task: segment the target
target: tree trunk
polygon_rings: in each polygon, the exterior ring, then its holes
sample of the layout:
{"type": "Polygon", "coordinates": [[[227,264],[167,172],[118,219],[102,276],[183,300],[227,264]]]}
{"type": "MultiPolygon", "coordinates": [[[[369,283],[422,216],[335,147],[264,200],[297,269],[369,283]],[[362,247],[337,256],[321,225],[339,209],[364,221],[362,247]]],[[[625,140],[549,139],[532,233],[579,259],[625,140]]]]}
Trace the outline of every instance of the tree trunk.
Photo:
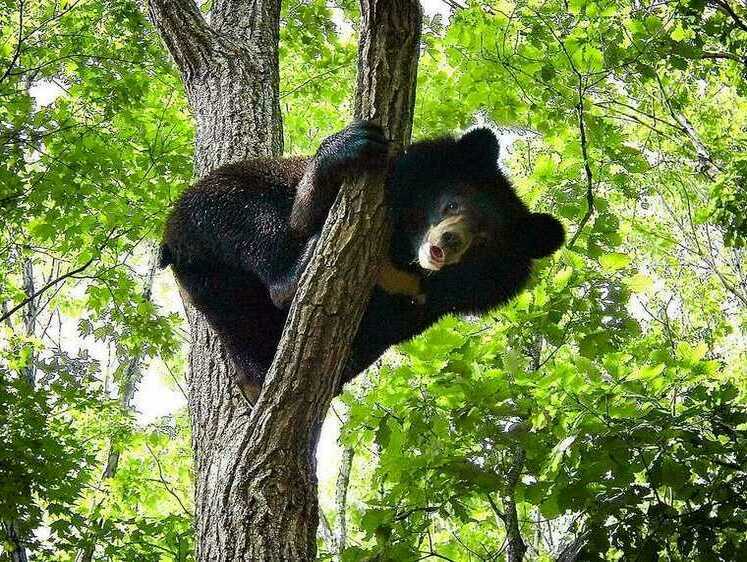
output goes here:
{"type": "Polygon", "coordinates": [[[336,483],[335,498],[336,521],[334,532],[334,545],[333,560],[336,562],[342,562],[342,554],[346,547],[347,539],[347,527],[346,523],[347,513],[347,496],[349,487],[351,470],[355,452],[352,446],[345,446],[343,449],[336,483]]]}
{"type": "MultiPolygon", "coordinates": [[[[142,370],[144,357],[142,353],[136,353],[130,358],[122,372],[117,399],[122,409],[127,412],[133,412],[133,406],[132,402],[142,377],[142,370]]],[[[148,268],[143,286],[142,295],[144,300],[150,302],[152,298],[152,291],[155,275],[158,268],[158,250],[155,245],[148,248],[148,268]]],[[[76,562],[92,562],[97,544],[97,536],[104,527],[106,521],[104,517],[99,517],[93,524],[93,530],[91,534],[89,543],[79,551],[76,562]]],[[[116,476],[122,451],[110,440],[108,455],[101,479],[108,480],[116,476]]],[[[106,500],[105,495],[97,502],[97,508],[106,500]]]]}
{"type": "MultiPolygon", "coordinates": [[[[22,532],[22,522],[18,520],[1,521],[6,541],[10,545],[8,558],[12,562],[28,562],[29,551],[27,551],[28,535],[22,532]]],[[[24,336],[29,337],[34,337],[36,328],[36,319],[39,312],[38,300],[30,300],[23,312],[23,320],[24,336]]],[[[36,290],[35,285],[33,262],[30,257],[24,257],[22,261],[22,269],[23,291],[27,298],[35,294],[36,290]]],[[[21,369],[21,375],[33,389],[35,385],[35,364],[36,354],[32,352],[27,365],[21,369]]],[[[13,325],[9,318],[6,325],[13,331],[13,325]]],[[[26,495],[30,495],[30,491],[26,489],[26,495]]]]}
{"type": "Polygon", "coordinates": [[[522,562],[524,558],[527,548],[523,540],[521,533],[521,528],[518,516],[515,498],[515,489],[524,467],[525,457],[526,459],[525,451],[517,445],[514,450],[514,456],[511,466],[506,476],[507,482],[506,488],[502,496],[502,500],[504,509],[504,517],[507,545],[507,558],[508,562],[522,562]]]}
{"type": "Polygon", "coordinates": [[[11,562],[28,562],[27,551],[26,553],[25,542],[20,535],[18,524],[14,521],[3,521],[2,524],[5,539],[11,547],[8,551],[8,560],[11,562]]]}
{"type": "MultiPolygon", "coordinates": [[[[233,384],[223,348],[199,313],[188,309],[192,340],[188,383],[196,476],[195,506],[198,561],[313,560],[316,549],[315,538],[318,521],[315,454],[320,428],[372,287],[380,258],[388,240],[388,221],[383,202],[383,185],[380,178],[364,186],[364,181],[344,187],[328,218],[315,255],[301,281],[277,355],[253,411],[246,406],[233,384]]],[[[214,0],[209,25],[191,0],[150,0],[150,14],[180,70],[197,124],[195,167],[198,177],[222,164],[251,156],[276,155],[282,150],[278,87],[279,0],[214,0]]],[[[409,139],[414,101],[421,12],[415,0],[363,0],[356,117],[374,119],[385,127],[395,142],[404,146],[409,139]]]]}

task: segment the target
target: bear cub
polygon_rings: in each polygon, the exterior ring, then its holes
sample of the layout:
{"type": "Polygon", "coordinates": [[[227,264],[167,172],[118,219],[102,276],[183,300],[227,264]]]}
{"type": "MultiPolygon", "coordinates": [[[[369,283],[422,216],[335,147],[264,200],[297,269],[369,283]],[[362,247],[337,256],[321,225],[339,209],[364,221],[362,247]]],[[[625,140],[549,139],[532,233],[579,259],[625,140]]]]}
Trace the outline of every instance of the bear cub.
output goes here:
{"type": "Polygon", "coordinates": [[[180,196],[168,219],[161,250],[161,267],[171,265],[183,295],[201,311],[220,338],[235,365],[240,389],[253,402],[273,359],[297,284],[312,254],[326,216],[343,181],[388,166],[387,195],[394,226],[388,261],[383,267],[359,328],[338,390],[377,359],[390,346],[415,336],[448,313],[483,313],[509,300],[528,282],[532,260],[553,254],[564,242],[564,229],[554,216],[530,212],[498,167],[499,141],[488,128],[475,128],[459,138],[447,137],[417,142],[393,157],[381,127],[369,122],[356,122],[323,141],[314,158],[258,158],[224,166],[205,176],[180,196]]]}

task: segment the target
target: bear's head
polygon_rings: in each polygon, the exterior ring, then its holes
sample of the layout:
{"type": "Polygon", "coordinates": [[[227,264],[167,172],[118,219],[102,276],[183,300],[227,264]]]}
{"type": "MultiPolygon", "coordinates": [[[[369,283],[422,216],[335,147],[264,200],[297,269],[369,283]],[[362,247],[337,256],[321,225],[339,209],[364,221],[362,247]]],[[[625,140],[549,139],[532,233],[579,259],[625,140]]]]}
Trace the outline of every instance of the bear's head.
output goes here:
{"type": "Polygon", "coordinates": [[[503,261],[506,266],[523,267],[533,259],[548,256],[557,250],[564,241],[564,228],[554,217],[541,213],[532,213],[520,199],[498,166],[499,142],[493,132],[486,128],[475,128],[458,139],[443,138],[415,143],[396,161],[390,183],[395,220],[392,259],[400,265],[415,264],[427,272],[447,271],[456,265],[478,260],[503,261]]]}

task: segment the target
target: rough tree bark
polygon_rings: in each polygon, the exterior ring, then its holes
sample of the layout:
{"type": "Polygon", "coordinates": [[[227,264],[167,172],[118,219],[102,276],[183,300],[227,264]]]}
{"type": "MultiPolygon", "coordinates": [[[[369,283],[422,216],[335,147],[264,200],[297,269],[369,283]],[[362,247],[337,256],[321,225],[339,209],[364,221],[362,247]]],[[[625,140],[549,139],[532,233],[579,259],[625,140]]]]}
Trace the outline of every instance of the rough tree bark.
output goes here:
{"type": "MultiPolygon", "coordinates": [[[[195,496],[198,561],[313,560],[318,513],[315,467],[315,454],[320,428],[375,278],[377,265],[387,242],[388,222],[383,200],[383,182],[379,179],[344,187],[322,232],[316,253],[304,275],[288,319],[281,344],[254,409],[249,411],[231,381],[231,368],[220,344],[198,312],[188,310],[192,339],[188,383],[197,482],[195,496]]],[[[281,127],[278,97],[279,0],[213,0],[209,24],[202,16],[192,0],[150,0],[150,14],[180,70],[197,125],[195,166],[198,177],[225,163],[252,156],[277,155],[281,150],[281,127]]],[[[397,144],[408,143],[414,105],[421,11],[416,0],[363,0],[356,117],[377,120],[397,144]]]]}

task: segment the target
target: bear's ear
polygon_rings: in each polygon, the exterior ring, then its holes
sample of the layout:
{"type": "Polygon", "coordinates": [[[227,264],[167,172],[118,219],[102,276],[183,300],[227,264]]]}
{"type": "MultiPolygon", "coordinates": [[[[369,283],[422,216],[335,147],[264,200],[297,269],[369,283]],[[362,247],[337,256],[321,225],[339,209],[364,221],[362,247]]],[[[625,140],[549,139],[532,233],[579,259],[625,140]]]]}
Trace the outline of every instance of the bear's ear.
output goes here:
{"type": "Polygon", "coordinates": [[[483,127],[470,130],[459,139],[457,144],[463,155],[475,165],[482,167],[485,166],[496,170],[500,149],[498,139],[492,130],[483,127]]]}
{"type": "Polygon", "coordinates": [[[561,247],[565,239],[565,232],[561,223],[554,217],[548,214],[542,213],[530,213],[527,217],[521,220],[518,226],[518,233],[521,237],[524,248],[530,258],[541,258],[551,255],[561,247]]]}

